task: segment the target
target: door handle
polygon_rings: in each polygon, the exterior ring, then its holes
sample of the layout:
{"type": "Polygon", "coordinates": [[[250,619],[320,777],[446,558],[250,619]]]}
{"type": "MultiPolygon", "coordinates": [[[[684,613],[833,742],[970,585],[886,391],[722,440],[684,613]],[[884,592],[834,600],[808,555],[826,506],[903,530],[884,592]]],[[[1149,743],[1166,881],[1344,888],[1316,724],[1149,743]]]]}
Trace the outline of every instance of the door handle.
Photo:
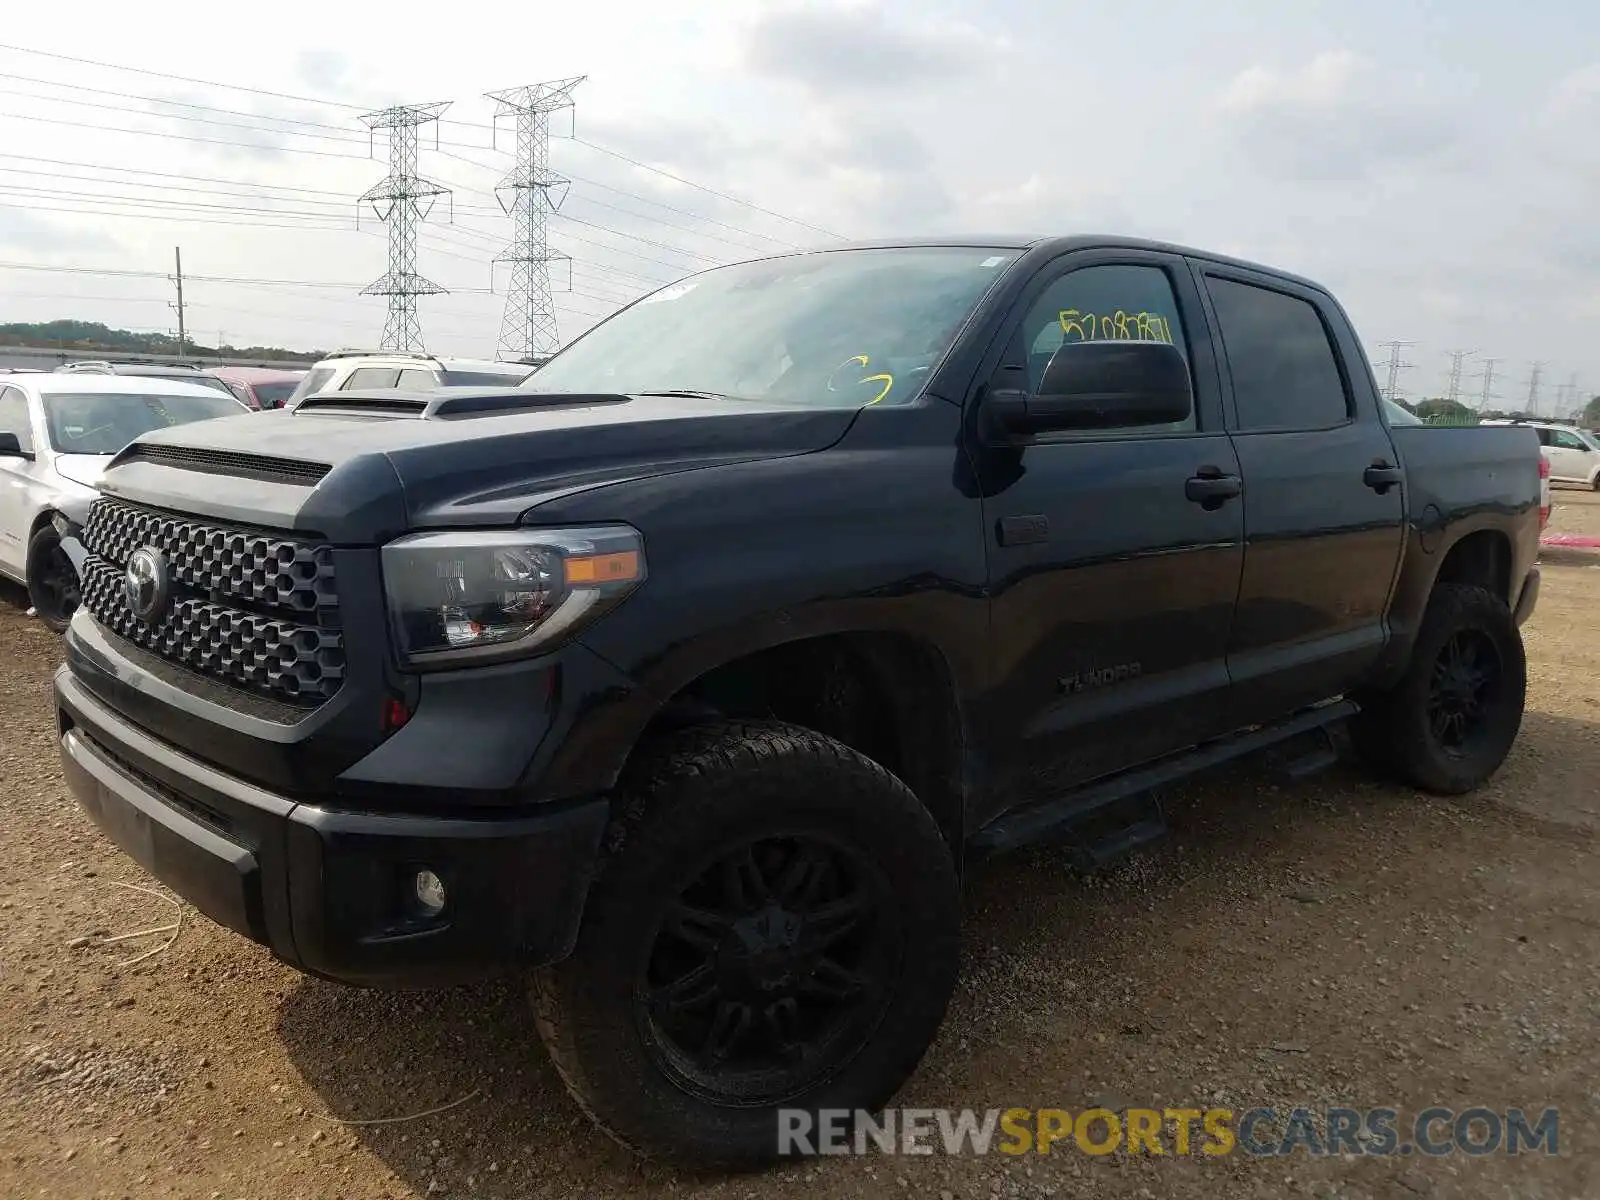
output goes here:
{"type": "Polygon", "coordinates": [[[1239,476],[1224,474],[1219,467],[1203,466],[1185,482],[1185,494],[1187,499],[1200,505],[1207,510],[1215,510],[1231,499],[1238,497],[1242,491],[1242,483],[1239,476]]]}
{"type": "Polygon", "coordinates": [[[1403,470],[1380,459],[1365,469],[1362,481],[1380,495],[1385,494],[1389,488],[1400,485],[1403,481],[1403,470]]]}

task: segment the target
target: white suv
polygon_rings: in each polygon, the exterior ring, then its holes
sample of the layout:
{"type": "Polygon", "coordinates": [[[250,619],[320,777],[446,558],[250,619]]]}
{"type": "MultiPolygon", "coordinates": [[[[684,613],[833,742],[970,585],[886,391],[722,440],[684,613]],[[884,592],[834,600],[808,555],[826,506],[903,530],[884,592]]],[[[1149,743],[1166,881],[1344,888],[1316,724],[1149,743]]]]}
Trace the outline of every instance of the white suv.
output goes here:
{"type": "Polygon", "coordinates": [[[61,535],[86,517],[101,474],[115,453],[146,432],[167,426],[252,412],[230,392],[207,382],[86,371],[63,373],[12,372],[0,369],[0,576],[25,585],[33,612],[55,631],[64,629],[81,596],[78,576],[61,545],[61,535]]]}
{"type": "Polygon", "coordinates": [[[1595,490],[1600,490],[1600,439],[1586,430],[1559,424],[1526,420],[1489,420],[1482,423],[1488,425],[1520,424],[1534,429],[1549,463],[1552,482],[1581,484],[1595,490]]]}
{"type": "Polygon", "coordinates": [[[284,406],[292,408],[307,396],[324,392],[379,388],[394,388],[425,391],[444,386],[516,386],[534,372],[535,364],[459,358],[445,358],[419,353],[346,350],[334,353],[316,363],[302,379],[284,406]]]}

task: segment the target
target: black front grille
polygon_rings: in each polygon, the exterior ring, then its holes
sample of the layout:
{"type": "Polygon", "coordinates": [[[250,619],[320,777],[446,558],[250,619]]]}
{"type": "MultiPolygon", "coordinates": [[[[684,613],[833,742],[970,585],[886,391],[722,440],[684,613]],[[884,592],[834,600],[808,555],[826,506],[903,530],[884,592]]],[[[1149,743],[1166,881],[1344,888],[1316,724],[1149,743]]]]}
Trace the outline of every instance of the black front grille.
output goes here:
{"type": "Polygon", "coordinates": [[[317,705],[332,697],[343,683],[345,660],[339,621],[332,552],[328,547],[263,532],[199,521],[102,498],[93,505],[84,527],[84,542],[90,553],[82,582],[83,604],[102,625],[127,640],[184,667],[228,685],[298,705],[317,705]],[[125,589],[125,569],[129,556],[142,547],[157,551],[165,561],[172,599],[164,611],[148,624],[133,614],[125,589]]]}

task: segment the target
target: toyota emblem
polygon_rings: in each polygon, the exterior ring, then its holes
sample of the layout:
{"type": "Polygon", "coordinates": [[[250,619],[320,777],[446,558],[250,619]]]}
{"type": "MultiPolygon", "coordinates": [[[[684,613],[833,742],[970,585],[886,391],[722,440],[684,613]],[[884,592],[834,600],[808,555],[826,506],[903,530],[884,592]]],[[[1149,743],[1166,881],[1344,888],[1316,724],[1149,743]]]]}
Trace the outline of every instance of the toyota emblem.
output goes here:
{"type": "Polygon", "coordinates": [[[144,547],[134,551],[129,557],[125,571],[124,588],[129,609],[138,620],[147,625],[154,624],[164,613],[169,597],[168,567],[165,559],[156,549],[144,547]]]}

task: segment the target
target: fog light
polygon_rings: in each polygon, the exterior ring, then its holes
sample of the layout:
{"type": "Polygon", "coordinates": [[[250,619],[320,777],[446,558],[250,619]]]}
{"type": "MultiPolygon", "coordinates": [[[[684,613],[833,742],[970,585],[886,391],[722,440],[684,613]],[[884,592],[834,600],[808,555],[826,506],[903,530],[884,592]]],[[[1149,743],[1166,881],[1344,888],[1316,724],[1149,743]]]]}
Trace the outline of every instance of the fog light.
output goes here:
{"type": "Polygon", "coordinates": [[[440,877],[430,870],[421,870],[413,877],[413,892],[420,911],[425,916],[432,917],[438,915],[445,906],[447,898],[445,886],[440,877]]]}

